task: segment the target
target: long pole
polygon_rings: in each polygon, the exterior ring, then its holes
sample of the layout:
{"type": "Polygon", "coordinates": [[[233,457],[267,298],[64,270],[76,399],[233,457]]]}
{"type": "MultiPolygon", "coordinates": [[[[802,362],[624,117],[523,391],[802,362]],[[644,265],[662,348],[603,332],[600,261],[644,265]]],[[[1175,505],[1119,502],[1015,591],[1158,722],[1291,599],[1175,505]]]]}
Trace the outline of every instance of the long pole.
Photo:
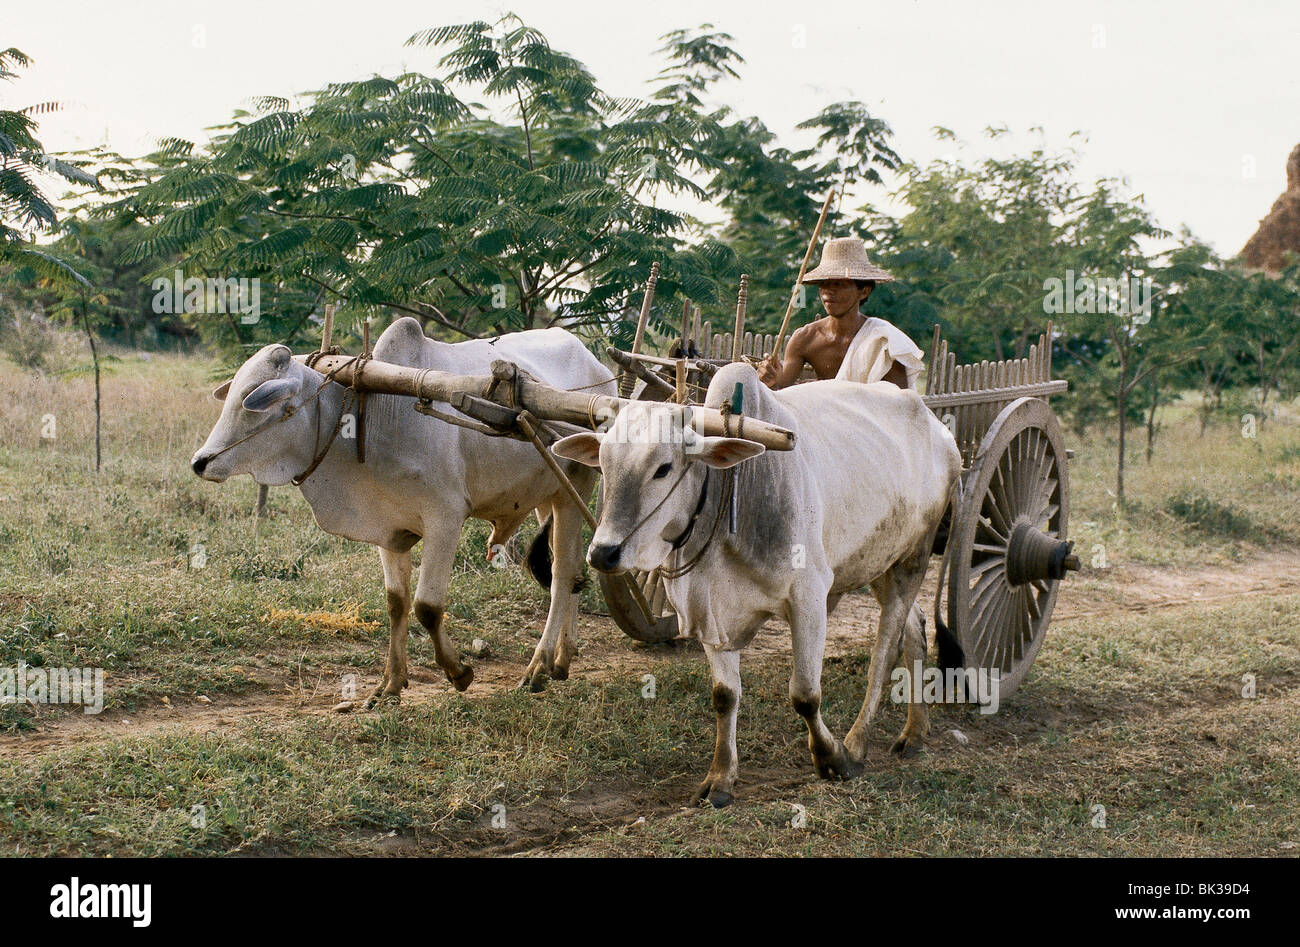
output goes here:
{"type": "MultiPolygon", "coordinates": [[[[632,350],[633,355],[639,353],[642,346],[648,319],[655,295],[655,290],[660,270],[659,261],[654,261],[651,266],[645,293],[643,299],[633,343],[632,350]]],[[[635,381],[629,376],[624,376],[619,386],[619,393],[621,397],[628,397],[631,393],[635,381]]]]}
{"type": "Polygon", "coordinates": [[[802,281],[816,247],[831,203],[835,193],[833,187],[826,197],[817,223],[808,246],[803,260],[777,337],[772,350],[774,355],[779,352],[785,339],[791,317],[800,293],[802,281]]]}

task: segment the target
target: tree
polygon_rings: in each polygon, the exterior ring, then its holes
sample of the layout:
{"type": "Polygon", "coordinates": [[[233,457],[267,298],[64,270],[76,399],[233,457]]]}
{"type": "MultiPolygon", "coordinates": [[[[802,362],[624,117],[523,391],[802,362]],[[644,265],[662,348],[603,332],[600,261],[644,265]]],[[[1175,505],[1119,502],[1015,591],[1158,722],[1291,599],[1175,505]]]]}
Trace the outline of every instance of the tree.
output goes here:
{"type": "MultiPolygon", "coordinates": [[[[96,186],[96,179],[76,165],[48,154],[36,138],[37,123],[33,116],[57,110],[60,103],[48,102],[18,110],[0,110],[0,264],[8,267],[3,279],[12,285],[29,285],[38,280],[45,286],[61,291],[80,294],[82,302],[81,321],[90,343],[95,374],[96,472],[100,469],[101,390],[99,357],[87,309],[93,286],[79,271],[58,255],[37,249],[31,244],[39,233],[57,225],[57,213],[36,182],[39,173],[44,172],[74,183],[96,186]]],[[[27,67],[31,59],[13,47],[0,52],[0,81],[13,81],[17,76],[12,67],[27,67]]]]}
{"type": "Polygon", "coordinates": [[[656,259],[666,264],[660,290],[711,299],[719,292],[716,274],[734,270],[733,254],[713,241],[683,245],[684,218],[657,205],[660,195],[704,194],[685,174],[705,160],[695,148],[708,123],[682,99],[616,100],[601,92],[584,66],[512,15],[493,25],[480,22],[422,31],[410,44],[445,49],[438,78],[415,73],[328,85],[297,108],[284,99],[263,98],[207,147],[121,204],[118,210],[147,224],[130,257],[178,255],[187,274],[255,278],[272,290],[256,326],[232,328],[236,344],[294,338],[319,300],[339,299],[356,317],[388,309],[416,316],[449,338],[464,338],[560,323],[626,344],[631,334],[630,304],[656,259]],[[466,104],[452,89],[463,85],[484,96],[497,108],[466,104]]]}

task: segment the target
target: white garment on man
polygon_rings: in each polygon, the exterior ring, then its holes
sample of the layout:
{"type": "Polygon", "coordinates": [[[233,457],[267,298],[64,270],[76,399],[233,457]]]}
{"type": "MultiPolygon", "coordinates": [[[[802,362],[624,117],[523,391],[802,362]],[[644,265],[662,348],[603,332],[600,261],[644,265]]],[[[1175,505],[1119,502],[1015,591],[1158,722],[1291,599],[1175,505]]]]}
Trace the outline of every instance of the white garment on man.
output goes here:
{"type": "Polygon", "coordinates": [[[882,380],[896,362],[902,364],[906,373],[908,387],[915,390],[917,380],[924,367],[923,352],[906,334],[888,321],[875,317],[868,317],[849,345],[836,377],[840,380],[870,383],[882,380]]]}

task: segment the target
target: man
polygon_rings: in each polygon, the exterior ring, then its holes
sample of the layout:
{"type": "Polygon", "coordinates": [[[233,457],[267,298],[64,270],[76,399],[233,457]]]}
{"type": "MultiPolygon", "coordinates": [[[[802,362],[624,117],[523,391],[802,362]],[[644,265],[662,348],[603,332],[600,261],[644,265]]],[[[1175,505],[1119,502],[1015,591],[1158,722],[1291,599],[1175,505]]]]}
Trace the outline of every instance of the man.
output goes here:
{"type": "Polygon", "coordinates": [[[783,361],[774,352],[759,368],[760,379],[771,389],[785,388],[795,382],[806,364],[811,366],[819,379],[835,378],[868,383],[887,380],[902,388],[914,389],[923,367],[923,351],[904,333],[886,320],[863,316],[859,310],[877,283],[894,280],[891,274],[869,262],[864,242],[854,236],[828,240],[818,267],[804,276],[803,283],[817,286],[826,316],[795,331],[788,340],[783,361]]]}

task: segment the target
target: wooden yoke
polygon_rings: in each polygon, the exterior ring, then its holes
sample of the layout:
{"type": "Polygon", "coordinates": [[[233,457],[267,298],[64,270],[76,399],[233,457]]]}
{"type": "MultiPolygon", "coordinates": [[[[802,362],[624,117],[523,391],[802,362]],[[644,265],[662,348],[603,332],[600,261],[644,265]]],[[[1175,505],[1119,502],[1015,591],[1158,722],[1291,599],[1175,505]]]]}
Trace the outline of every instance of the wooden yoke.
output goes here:
{"type": "MultiPolygon", "coordinates": [[[[566,422],[590,429],[611,420],[629,400],[609,395],[597,395],[581,391],[564,391],[542,383],[506,360],[493,361],[491,375],[464,375],[428,369],[417,369],[370,359],[366,361],[359,390],[412,397],[424,402],[437,401],[452,404],[454,396],[463,395],[496,402],[511,410],[526,410],[544,420],[566,422]]],[[[773,450],[792,450],[795,444],[795,432],[755,419],[745,419],[744,437],[773,450]]],[[[339,355],[319,356],[313,352],[314,369],[347,386],[356,384],[356,357],[339,355]]],[[[704,436],[720,436],[728,434],[724,418],[717,409],[688,406],[694,429],[704,436]]],[[[309,356],[293,356],[305,364],[309,356]]]]}

